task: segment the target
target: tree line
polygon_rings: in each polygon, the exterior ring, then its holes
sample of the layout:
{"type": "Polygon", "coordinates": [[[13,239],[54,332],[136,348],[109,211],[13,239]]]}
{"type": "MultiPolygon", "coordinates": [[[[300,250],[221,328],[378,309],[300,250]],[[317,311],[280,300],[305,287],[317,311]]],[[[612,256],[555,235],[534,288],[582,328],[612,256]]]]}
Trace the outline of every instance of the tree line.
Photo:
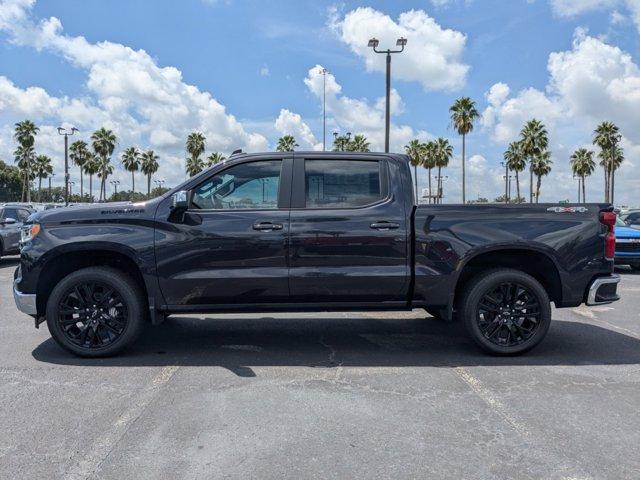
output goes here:
{"type": "MultiPolygon", "coordinates": [[[[113,174],[114,168],[111,160],[117,141],[116,135],[110,130],[103,127],[93,132],[88,143],[82,140],[74,141],[69,148],[69,158],[75,166],[79,168],[80,178],[80,201],[85,201],[84,188],[84,175],[89,175],[89,192],[88,201],[94,201],[93,192],[93,178],[95,174],[100,179],[98,201],[107,201],[106,183],[109,176],[113,174]]],[[[53,175],[52,159],[45,155],[37,155],[35,151],[35,139],[39,131],[38,127],[28,119],[15,124],[14,139],[18,145],[14,153],[14,157],[22,180],[21,201],[31,202],[31,183],[34,179],[38,178],[37,201],[42,199],[42,180],[49,178],[53,175]]],[[[129,147],[122,152],[121,161],[124,168],[131,173],[132,184],[131,193],[135,193],[135,172],[140,171],[147,177],[147,197],[151,194],[151,177],[159,168],[158,157],[153,150],[142,151],[135,147],[129,147]]]]}
{"type": "MultiPolygon", "coordinates": [[[[515,173],[516,197],[512,199],[508,190],[495,201],[520,203],[525,201],[520,189],[520,175],[529,167],[529,203],[538,202],[543,178],[550,174],[553,166],[547,129],[541,121],[532,118],[524,124],[517,139],[511,142],[503,155],[505,170],[505,182],[509,181],[510,173],[515,173]]],[[[114,132],[103,127],[93,132],[88,142],[79,139],[70,145],[69,157],[80,173],[80,201],[93,201],[93,177],[100,179],[98,201],[107,201],[106,181],[115,170],[111,160],[117,141],[114,132]],[[84,197],[84,175],[89,175],[89,195],[84,197]]],[[[17,144],[14,154],[20,185],[21,201],[32,202],[32,181],[38,180],[36,194],[38,202],[43,198],[42,181],[54,176],[51,158],[35,152],[35,139],[40,129],[28,119],[15,124],[14,138],[17,144]]],[[[415,191],[418,199],[418,166],[428,170],[428,203],[441,203],[443,198],[443,170],[448,167],[453,156],[453,147],[447,139],[442,137],[425,142],[413,138],[404,148],[414,168],[415,191]],[[435,169],[435,179],[432,174],[435,169]]],[[[593,144],[600,149],[597,155],[604,173],[604,202],[613,204],[615,196],[615,173],[624,161],[624,153],[620,144],[622,137],[615,123],[604,121],[593,132],[593,144]]],[[[449,109],[451,125],[462,138],[462,199],[466,204],[466,138],[480,117],[474,101],[468,97],[460,97],[449,109]]],[[[131,200],[135,195],[135,173],[141,171],[147,178],[147,199],[151,194],[151,178],[159,169],[158,157],[153,150],[143,151],[133,146],[123,150],[120,161],[125,170],[131,173],[131,200]]],[[[186,146],[185,173],[192,176],[224,160],[226,156],[214,151],[204,158],[206,139],[203,133],[195,131],[187,135],[186,146]]],[[[573,174],[579,181],[581,197],[578,201],[586,202],[586,178],[592,175],[596,168],[595,152],[586,148],[579,148],[569,157],[573,174]]],[[[334,134],[332,151],[370,152],[370,144],[365,135],[334,134]]],[[[277,140],[276,150],[284,152],[292,151],[299,146],[293,135],[284,135],[277,140]]],[[[0,171],[0,184],[9,191],[9,183],[17,180],[5,164],[0,171]]],[[[50,187],[47,196],[52,196],[50,187]]]]}

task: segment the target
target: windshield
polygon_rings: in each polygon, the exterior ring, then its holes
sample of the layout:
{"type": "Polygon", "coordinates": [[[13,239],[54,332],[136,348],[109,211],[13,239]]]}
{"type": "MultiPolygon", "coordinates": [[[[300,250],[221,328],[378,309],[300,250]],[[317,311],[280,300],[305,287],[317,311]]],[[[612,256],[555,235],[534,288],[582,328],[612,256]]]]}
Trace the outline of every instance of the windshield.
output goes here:
{"type": "Polygon", "coordinates": [[[620,217],[616,217],[616,226],[627,226],[627,225],[620,217]]]}

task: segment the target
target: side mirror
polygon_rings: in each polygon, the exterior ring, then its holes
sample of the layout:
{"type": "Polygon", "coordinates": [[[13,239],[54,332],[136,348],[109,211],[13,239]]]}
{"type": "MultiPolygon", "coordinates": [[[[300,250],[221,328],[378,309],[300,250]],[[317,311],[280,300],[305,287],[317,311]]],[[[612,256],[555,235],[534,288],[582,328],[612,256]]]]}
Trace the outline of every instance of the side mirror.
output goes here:
{"type": "Polygon", "coordinates": [[[185,190],[180,191],[176,192],[172,195],[172,210],[186,210],[189,208],[190,198],[190,192],[185,190]]]}
{"type": "Polygon", "coordinates": [[[6,218],[0,222],[3,225],[11,225],[17,223],[17,220],[13,218],[7,217],[9,218],[6,218]]]}

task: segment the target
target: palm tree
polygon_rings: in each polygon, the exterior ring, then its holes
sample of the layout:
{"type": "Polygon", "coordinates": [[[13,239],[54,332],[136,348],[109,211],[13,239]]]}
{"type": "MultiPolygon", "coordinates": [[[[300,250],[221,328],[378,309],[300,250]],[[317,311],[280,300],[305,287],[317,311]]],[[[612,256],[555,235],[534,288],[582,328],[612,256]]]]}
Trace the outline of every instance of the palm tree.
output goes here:
{"type": "Polygon", "coordinates": [[[348,144],[347,150],[353,152],[370,152],[370,143],[364,135],[355,135],[353,139],[348,144]]]}
{"type": "Polygon", "coordinates": [[[83,180],[84,166],[87,161],[91,158],[91,153],[89,152],[87,143],[83,141],[74,141],[69,148],[70,153],[69,156],[73,163],[80,168],[80,197],[82,202],[83,196],[83,180]]]}
{"type": "Polygon", "coordinates": [[[221,154],[217,152],[213,152],[207,157],[206,162],[206,166],[209,167],[221,162],[225,160],[227,158],[221,154]]]}
{"type": "Polygon", "coordinates": [[[526,123],[520,133],[521,137],[520,143],[524,157],[529,160],[530,172],[530,203],[533,203],[533,165],[534,159],[540,156],[548,147],[548,133],[544,125],[540,121],[533,119],[526,123]]]}
{"type": "Polygon", "coordinates": [[[92,180],[93,176],[99,172],[100,166],[100,160],[98,156],[88,151],[88,156],[85,162],[83,167],[84,173],[89,174],[90,186],[89,184],[90,192],[90,201],[93,202],[94,200],[92,192],[92,180]]]}
{"type": "Polygon", "coordinates": [[[147,177],[147,197],[151,196],[150,195],[151,187],[150,189],[152,175],[157,172],[159,166],[158,162],[159,156],[155,154],[153,150],[149,150],[141,154],[141,170],[147,177]]]}
{"type": "Polygon", "coordinates": [[[468,97],[461,97],[455,101],[453,105],[450,109],[451,119],[451,123],[456,130],[462,137],[462,202],[466,204],[465,166],[466,142],[466,135],[472,131],[474,126],[474,122],[478,119],[480,115],[473,100],[468,97]]]}
{"type": "Polygon", "coordinates": [[[516,176],[517,195],[518,203],[521,197],[520,195],[519,173],[525,169],[526,163],[520,142],[515,141],[509,144],[508,150],[504,152],[504,159],[509,170],[514,171],[516,176]]]}
{"type": "Polygon", "coordinates": [[[15,124],[14,138],[21,148],[21,159],[19,165],[23,178],[23,185],[22,189],[21,200],[31,202],[31,192],[30,183],[32,175],[31,170],[31,163],[35,155],[33,149],[35,141],[35,137],[39,129],[34,123],[29,120],[25,120],[15,124]]]}
{"type": "Polygon", "coordinates": [[[424,155],[425,153],[424,144],[417,139],[413,139],[404,147],[407,154],[410,160],[411,165],[414,167],[414,174],[415,190],[416,202],[418,199],[418,180],[417,167],[424,164],[424,155]]]}
{"type": "Polygon", "coordinates": [[[25,201],[30,202],[30,185],[32,178],[32,166],[35,156],[35,151],[33,146],[23,145],[19,145],[14,152],[14,158],[19,170],[22,180],[22,186],[21,201],[25,201]]]}
{"type": "Polygon", "coordinates": [[[34,159],[33,166],[33,172],[37,179],[38,177],[38,203],[41,199],[41,188],[42,178],[46,179],[50,175],[53,173],[53,168],[51,162],[51,158],[45,155],[39,155],[34,159]]]}
{"type": "Polygon", "coordinates": [[[624,158],[618,162],[616,161],[617,153],[622,153],[616,151],[618,144],[621,140],[621,135],[617,126],[611,122],[604,121],[594,130],[593,144],[597,145],[601,150],[599,156],[602,160],[600,164],[604,167],[605,189],[605,202],[609,202],[613,203],[613,196],[614,170],[623,162],[624,158]]]}
{"type": "Polygon", "coordinates": [[[531,167],[532,172],[536,175],[537,179],[536,192],[535,196],[536,198],[536,203],[539,203],[539,199],[541,183],[542,176],[546,176],[550,173],[552,164],[551,155],[550,151],[544,151],[536,156],[533,160],[531,167]]]}
{"type": "Polygon", "coordinates": [[[113,172],[113,170],[110,166],[110,157],[113,153],[116,142],[116,137],[113,132],[103,127],[93,133],[91,137],[93,149],[100,158],[99,176],[101,179],[101,183],[99,201],[106,200],[106,180],[109,174],[113,172]]]}
{"type": "Polygon", "coordinates": [[[296,142],[294,136],[290,135],[285,135],[280,137],[277,144],[276,150],[280,152],[289,152],[294,151],[295,148],[299,146],[296,142]]]}
{"type": "Polygon", "coordinates": [[[334,132],[334,138],[332,151],[336,152],[343,151],[347,151],[349,147],[350,141],[350,132],[346,135],[338,135],[337,132],[334,132]]]}
{"type": "Polygon", "coordinates": [[[198,157],[204,153],[205,147],[205,143],[206,139],[203,133],[195,131],[188,135],[186,143],[186,149],[189,155],[193,158],[198,157]]]}
{"type": "Polygon", "coordinates": [[[134,173],[139,170],[141,162],[140,157],[140,153],[136,147],[129,147],[122,153],[121,160],[123,165],[127,171],[131,172],[132,182],[132,193],[135,192],[135,182],[134,173]]]}
{"type": "Polygon", "coordinates": [[[443,185],[441,171],[442,169],[447,167],[453,155],[453,148],[447,139],[441,137],[435,140],[434,149],[435,150],[434,154],[436,162],[436,166],[438,169],[438,184],[437,188],[438,202],[436,203],[441,203],[443,195],[443,185]]]}
{"type": "Polygon", "coordinates": [[[424,158],[422,166],[427,169],[428,173],[428,179],[429,203],[432,203],[432,177],[431,173],[433,168],[435,168],[437,163],[436,153],[436,145],[434,141],[430,141],[425,144],[423,144],[424,158]]]}
{"type": "Polygon", "coordinates": [[[582,202],[586,204],[586,198],[585,177],[591,175],[595,169],[594,152],[586,149],[587,148],[578,148],[571,156],[571,165],[573,174],[580,178],[582,193],[582,202]]]}
{"type": "Polygon", "coordinates": [[[204,168],[204,163],[202,159],[198,157],[192,157],[186,159],[186,174],[191,177],[201,172],[204,168]]]}

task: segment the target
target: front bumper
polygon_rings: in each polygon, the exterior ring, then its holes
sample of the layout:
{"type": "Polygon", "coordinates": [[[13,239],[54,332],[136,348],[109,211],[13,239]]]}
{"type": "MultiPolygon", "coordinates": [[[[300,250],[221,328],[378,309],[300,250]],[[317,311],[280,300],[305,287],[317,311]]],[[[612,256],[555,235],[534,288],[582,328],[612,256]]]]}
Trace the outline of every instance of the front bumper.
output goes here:
{"type": "Polygon", "coordinates": [[[18,309],[22,312],[32,316],[37,316],[36,301],[36,294],[28,294],[20,292],[17,287],[20,277],[18,277],[14,280],[13,289],[13,294],[15,303],[18,309]]]}
{"type": "Polygon", "coordinates": [[[600,277],[593,280],[588,290],[586,305],[599,305],[611,303],[620,299],[617,293],[617,286],[620,281],[620,276],[617,274],[612,274],[605,277],[600,277]]]}

